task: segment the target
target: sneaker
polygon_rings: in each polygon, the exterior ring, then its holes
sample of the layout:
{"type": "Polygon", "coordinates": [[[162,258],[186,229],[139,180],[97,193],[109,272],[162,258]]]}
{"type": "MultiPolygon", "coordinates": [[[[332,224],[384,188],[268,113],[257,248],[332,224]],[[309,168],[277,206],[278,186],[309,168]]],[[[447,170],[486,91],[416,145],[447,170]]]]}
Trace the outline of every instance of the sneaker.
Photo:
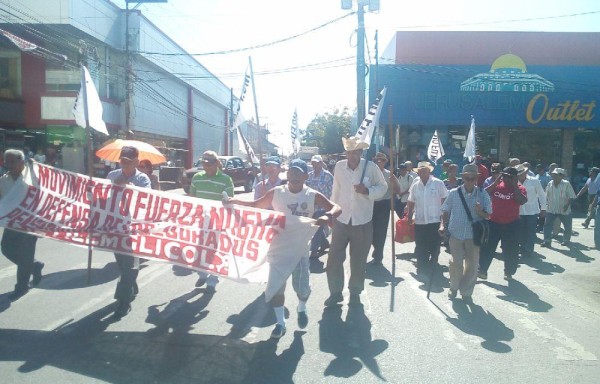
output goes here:
{"type": "Polygon", "coordinates": [[[455,299],[457,296],[457,291],[455,290],[449,289],[448,294],[448,298],[451,300],[455,299]]]}
{"type": "Polygon", "coordinates": [[[584,222],[583,224],[582,222],[582,227],[587,229],[589,225],[589,224],[588,222],[584,222]]]}
{"type": "Polygon", "coordinates": [[[469,295],[464,295],[463,294],[462,299],[465,304],[473,304],[473,300],[471,296],[469,295]]]}
{"type": "Polygon", "coordinates": [[[286,331],[286,327],[280,324],[276,324],[271,334],[271,338],[274,339],[278,339],[285,335],[286,331]]]}
{"type": "Polygon", "coordinates": [[[477,277],[478,275],[478,278],[483,280],[487,280],[487,273],[480,271],[479,270],[477,277]]]}
{"type": "Polygon", "coordinates": [[[509,281],[511,281],[513,278],[511,274],[505,273],[504,276],[504,280],[509,281]]]}
{"type": "Polygon", "coordinates": [[[27,287],[25,288],[23,288],[15,289],[8,297],[10,301],[15,301],[19,299],[25,295],[29,292],[29,288],[27,287]]]}
{"type": "Polygon", "coordinates": [[[33,286],[37,286],[40,282],[42,278],[42,268],[43,270],[45,264],[41,262],[35,262],[33,267],[32,276],[32,282],[31,282],[33,286]]]}
{"type": "Polygon", "coordinates": [[[113,317],[117,319],[120,319],[128,314],[131,310],[131,305],[128,303],[123,302],[119,302],[118,306],[114,313],[113,312],[113,317]]]}
{"type": "Polygon", "coordinates": [[[356,293],[351,293],[350,296],[349,302],[349,306],[358,306],[362,305],[361,302],[360,298],[360,294],[356,293]]]}
{"type": "Polygon", "coordinates": [[[306,311],[299,311],[301,312],[297,312],[297,319],[298,325],[300,329],[305,329],[308,324],[308,317],[306,311]]]}
{"type": "Polygon", "coordinates": [[[341,292],[337,293],[332,293],[329,297],[324,303],[324,304],[326,307],[330,307],[335,305],[343,301],[343,296],[341,292]]]}
{"type": "Polygon", "coordinates": [[[544,241],[541,243],[541,247],[546,248],[550,248],[550,242],[546,241],[544,241]]]}
{"type": "Polygon", "coordinates": [[[570,247],[570,242],[564,241],[560,243],[562,244],[561,245],[566,247],[570,247]]]}
{"type": "Polygon", "coordinates": [[[199,288],[205,285],[206,283],[206,278],[203,277],[199,277],[196,283],[195,282],[195,287],[199,288]]]}

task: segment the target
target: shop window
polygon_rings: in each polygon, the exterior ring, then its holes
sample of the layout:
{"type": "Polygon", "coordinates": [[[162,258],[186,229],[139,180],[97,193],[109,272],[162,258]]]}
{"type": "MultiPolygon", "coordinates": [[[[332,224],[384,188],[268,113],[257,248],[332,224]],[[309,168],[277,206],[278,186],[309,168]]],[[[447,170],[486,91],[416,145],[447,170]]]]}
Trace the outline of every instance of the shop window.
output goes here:
{"type": "Polygon", "coordinates": [[[19,98],[21,95],[21,75],[20,54],[11,52],[0,52],[0,98],[11,99],[19,98]]]}

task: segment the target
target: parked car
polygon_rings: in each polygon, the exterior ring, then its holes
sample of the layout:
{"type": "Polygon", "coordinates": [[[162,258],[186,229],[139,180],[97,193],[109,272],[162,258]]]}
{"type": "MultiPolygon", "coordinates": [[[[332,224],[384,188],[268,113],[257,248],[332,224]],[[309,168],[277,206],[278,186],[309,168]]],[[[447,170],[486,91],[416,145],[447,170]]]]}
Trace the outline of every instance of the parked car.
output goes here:
{"type": "MultiPolygon", "coordinates": [[[[253,188],[254,179],[258,171],[258,167],[247,162],[236,156],[219,156],[218,158],[222,165],[222,173],[229,175],[232,179],[235,187],[242,186],[244,187],[245,192],[251,192],[253,188]]],[[[189,193],[191,181],[194,175],[203,169],[201,158],[195,163],[193,168],[187,169],[184,173],[182,180],[182,186],[185,192],[189,193]]]]}

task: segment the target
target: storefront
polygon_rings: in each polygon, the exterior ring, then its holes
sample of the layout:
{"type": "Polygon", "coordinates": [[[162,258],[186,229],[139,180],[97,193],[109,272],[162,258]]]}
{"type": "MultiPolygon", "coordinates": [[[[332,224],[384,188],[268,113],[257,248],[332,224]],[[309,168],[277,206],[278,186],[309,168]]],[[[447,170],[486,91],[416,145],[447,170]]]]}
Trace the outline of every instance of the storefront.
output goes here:
{"type": "MultiPolygon", "coordinates": [[[[388,87],[385,105],[392,105],[394,127],[399,127],[394,145],[399,153],[399,160],[409,159],[415,161],[426,158],[427,145],[436,129],[449,159],[461,162],[472,115],[475,120],[478,153],[491,159],[505,162],[513,156],[534,164],[556,162],[568,170],[570,176],[586,173],[589,167],[600,165],[600,116],[597,112],[600,90],[600,33],[468,32],[398,32],[393,42],[383,55],[388,59],[393,55],[395,64],[376,67],[378,87],[388,87]]],[[[387,130],[381,127],[378,134],[385,137],[385,144],[389,145],[387,130]]],[[[380,122],[388,121],[387,110],[383,108],[380,122]]],[[[376,92],[375,77],[371,76],[371,94],[376,92]]]]}

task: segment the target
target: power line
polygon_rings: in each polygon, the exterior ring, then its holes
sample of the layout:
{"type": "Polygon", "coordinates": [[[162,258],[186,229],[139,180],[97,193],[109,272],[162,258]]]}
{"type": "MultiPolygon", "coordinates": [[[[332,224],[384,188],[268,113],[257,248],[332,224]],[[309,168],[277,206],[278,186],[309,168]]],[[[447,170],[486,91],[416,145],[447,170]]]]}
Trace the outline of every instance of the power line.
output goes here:
{"type": "Polygon", "coordinates": [[[329,21],[307,31],[277,40],[267,43],[258,44],[253,46],[219,51],[200,53],[166,53],[158,52],[138,51],[135,53],[139,53],[151,55],[174,56],[199,56],[218,55],[236,53],[271,46],[288,41],[292,40],[318,30],[355,14],[356,12],[353,11],[345,15],[329,21]]]}

